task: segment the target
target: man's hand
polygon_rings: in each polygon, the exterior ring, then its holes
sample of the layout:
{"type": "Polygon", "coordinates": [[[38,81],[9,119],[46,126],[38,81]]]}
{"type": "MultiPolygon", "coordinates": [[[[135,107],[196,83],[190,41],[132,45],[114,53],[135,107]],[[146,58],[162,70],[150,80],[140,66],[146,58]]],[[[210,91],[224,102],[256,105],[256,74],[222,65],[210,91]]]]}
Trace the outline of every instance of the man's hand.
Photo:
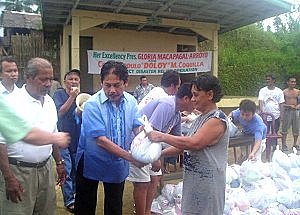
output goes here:
{"type": "Polygon", "coordinates": [[[152,131],[148,133],[147,132],[147,137],[148,137],[150,141],[155,142],[163,142],[163,136],[164,134],[158,131],[152,131]]]}
{"type": "Polygon", "coordinates": [[[253,161],[256,160],[255,154],[254,153],[250,153],[248,157],[248,161],[249,160],[253,161]]]}
{"type": "Polygon", "coordinates": [[[78,97],[77,96],[80,92],[79,88],[77,87],[71,87],[70,92],[70,96],[74,98],[78,97]]]}
{"type": "Polygon", "coordinates": [[[155,161],[150,165],[152,166],[151,169],[152,171],[157,172],[161,169],[161,161],[159,160],[155,161]]]}
{"type": "Polygon", "coordinates": [[[69,134],[65,132],[57,132],[52,134],[52,139],[51,143],[55,144],[56,145],[61,148],[67,148],[69,146],[70,142],[71,139],[69,134]]]}
{"type": "Polygon", "coordinates": [[[23,187],[22,186],[18,180],[14,175],[13,175],[8,178],[5,178],[6,196],[7,200],[11,200],[12,202],[17,203],[22,201],[22,196],[21,196],[24,191],[23,187]]]}
{"type": "Polygon", "coordinates": [[[57,176],[58,177],[57,180],[57,185],[63,186],[62,185],[65,183],[66,179],[66,172],[64,166],[64,164],[60,164],[56,166],[57,176]]]}
{"type": "Polygon", "coordinates": [[[138,161],[134,159],[130,162],[133,164],[133,165],[139,168],[141,168],[145,166],[146,164],[138,161]]]}

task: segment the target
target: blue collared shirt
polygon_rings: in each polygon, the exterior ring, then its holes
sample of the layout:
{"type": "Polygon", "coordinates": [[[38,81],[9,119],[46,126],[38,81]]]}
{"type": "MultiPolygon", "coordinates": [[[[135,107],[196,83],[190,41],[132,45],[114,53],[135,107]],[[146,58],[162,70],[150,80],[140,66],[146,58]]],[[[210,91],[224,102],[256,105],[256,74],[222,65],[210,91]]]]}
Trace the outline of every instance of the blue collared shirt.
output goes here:
{"type": "Polygon", "coordinates": [[[129,169],[128,161],[125,160],[109,152],[96,144],[97,138],[103,136],[105,136],[113,142],[125,150],[129,151],[131,140],[132,140],[131,136],[133,129],[142,125],[142,123],[137,119],[141,116],[138,112],[137,103],[134,97],[128,93],[124,92],[118,107],[109,101],[103,90],[101,90],[95,94],[86,102],[82,117],[82,123],[81,134],[76,159],[76,164],[84,153],[84,161],[83,176],[90,179],[111,183],[119,183],[125,180],[128,175],[129,169]]]}

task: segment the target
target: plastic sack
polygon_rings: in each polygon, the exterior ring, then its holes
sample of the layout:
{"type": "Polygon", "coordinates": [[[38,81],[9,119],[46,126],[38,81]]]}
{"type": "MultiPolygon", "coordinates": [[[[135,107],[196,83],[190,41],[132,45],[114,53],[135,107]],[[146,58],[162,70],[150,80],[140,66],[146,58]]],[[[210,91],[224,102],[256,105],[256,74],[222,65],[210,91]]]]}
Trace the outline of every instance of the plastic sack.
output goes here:
{"type": "Polygon", "coordinates": [[[242,182],[243,183],[248,184],[252,184],[257,181],[263,178],[264,177],[262,173],[260,171],[260,166],[261,162],[257,161],[253,161],[247,160],[243,162],[240,169],[240,175],[242,182]]]}
{"type": "Polygon", "coordinates": [[[271,203],[268,196],[266,196],[266,194],[259,189],[254,189],[256,190],[252,190],[246,193],[246,195],[250,203],[253,208],[256,208],[260,210],[265,210],[270,204],[271,203]]]}
{"type": "Polygon", "coordinates": [[[290,163],[291,168],[300,168],[300,156],[298,155],[297,154],[297,150],[294,146],[293,149],[293,153],[291,153],[287,156],[289,157],[290,163]]]}
{"type": "Polygon", "coordinates": [[[150,123],[145,115],[143,115],[142,120],[145,126],[143,131],[138,134],[133,140],[131,146],[131,153],[134,159],[146,164],[152,163],[160,158],[162,149],[162,147],[161,143],[153,142],[150,141],[146,135],[146,133],[150,132],[153,130],[150,123]]]}
{"type": "Polygon", "coordinates": [[[293,192],[293,190],[289,189],[285,189],[287,190],[279,191],[277,197],[277,201],[285,206],[290,209],[295,208],[299,208],[300,206],[300,196],[297,192],[293,192]]]}
{"type": "Polygon", "coordinates": [[[291,167],[290,160],[288,156],[289,155],[287,155],[280,150],[279,149],[279,145],[277,145],[272,157],[272,162],[275,163],[279,164],[279,166],[280,166],[286,170],[288,171],[291,167]]]}
{"type": "Polygon", "coordinates": [[[174,197],[175,185],[173,184],[166,184],[161,191],[162,195],[169,201],[169,203],[173,204],[174,202],[174,197]]]}
{"type": "Polygon", "coordinates": [[[240,175],[239,177],[240,171],[240,166],[239,166],[235,164],[228,166],[228,165],[227,163],[226,174],[226,184],[230,184],[233,180],[235,180],[239,179],[240,175]]]}
{"type": "Polygon", "coordinates": [[[167,198],[166,198],[162,195],[161,195],[157,197],[156,200],[157,201],[159,205],[158,208],[163,211],[166,210],[171,210],[172,206],[171,207],[167,198]]]}
{"type": "Polygon", "coordinates": [[[236,125],[231,121],[233,120],[228,120],[228,122],[229,136],[232,137],[237,136],[238,129],[236,125]]]}
{"type": "Polygon", "coordinates": [[[300,168],[291,168],[288,173],[289,176],[291,180],[295,180],[300,178],[300,168]]]}

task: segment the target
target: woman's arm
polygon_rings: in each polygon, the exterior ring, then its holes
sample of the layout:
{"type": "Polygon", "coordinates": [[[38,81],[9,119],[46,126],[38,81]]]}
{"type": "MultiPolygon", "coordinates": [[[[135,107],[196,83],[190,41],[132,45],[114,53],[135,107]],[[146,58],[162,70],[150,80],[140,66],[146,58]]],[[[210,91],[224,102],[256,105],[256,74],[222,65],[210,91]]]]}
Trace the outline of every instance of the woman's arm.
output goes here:
{"type": "Polygon", "coordinates": [[[157,131],[153,131],[148,134],[148,136],[151,141],[158,142],[165,142],[179,149],[184,150],[199,150],[204,148],[210,145],[213,145],[217,143],[224,134],[226,130],[226,126],[225,122],[221,121],[220,119],[212,118],[213,119],[209,119],[206,123],[204,123],[202,127],[198,128],[197,132],[193,135],[188,137],[189,136],[174,136],[169,134],[165,134],[157,131]]]}

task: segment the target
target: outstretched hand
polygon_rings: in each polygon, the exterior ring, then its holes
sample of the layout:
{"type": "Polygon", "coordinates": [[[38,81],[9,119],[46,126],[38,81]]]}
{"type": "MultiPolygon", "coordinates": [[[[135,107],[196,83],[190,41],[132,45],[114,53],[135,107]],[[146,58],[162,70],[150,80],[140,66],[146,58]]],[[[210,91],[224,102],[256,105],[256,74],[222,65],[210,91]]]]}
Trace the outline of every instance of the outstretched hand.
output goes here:
{"type": "Polygon", "coordinates": [[[52,138],[53,140],[51,142],[61,148],[67,148],[69,146],[70,142],[71,139],[69,134],[65,132],[57,132],[52,134],[52,138]]]}
{"type": "Polygon", "coordinates": [[[162,133],[158,131],[152,131],[148,133],[147,132],[147,137],[148,137],[150,141],[155,142],[162,142],[163,140],[163,133],[162,133]]]}

